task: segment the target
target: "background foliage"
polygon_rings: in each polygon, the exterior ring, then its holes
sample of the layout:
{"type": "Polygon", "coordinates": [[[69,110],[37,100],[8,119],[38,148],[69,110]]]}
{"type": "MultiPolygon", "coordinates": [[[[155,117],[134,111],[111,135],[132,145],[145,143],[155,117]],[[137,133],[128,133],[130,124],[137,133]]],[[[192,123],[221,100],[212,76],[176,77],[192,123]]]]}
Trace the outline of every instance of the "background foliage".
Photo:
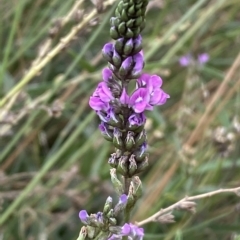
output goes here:
{"type": "MultiPolygon", "coordinates": [[[[0,5],[0,97],[0,197],[1,201],[0,224],[0,239],[76,239],[81,226],[78,216],[79,210],[86,209],[90,212],[96,212],[102,209],[104,202],[109,195],[115,195],[110,181],[107,160],[113,150],[112,146],[101,137],[97,128],[99,121],[88,105],[88,99],[101,77],[101,69],[106,64],[101,57],[101,49],[104,43],[109,42],[109,19],[114,10],[113,1],[104,1],[107,6],[103,13],[97,13],[94,6],[90,1],[30,0],[1,0],[0,5]]],[[[146,62],[145,71],[160,75],[164,80],[163,89],[172,96],[165,106],[156,108],[154,112],[149,112],[147,125],[149,142],[150,164],[148,171],[141,175],[144,187],[144,194],[132,217],[132,221],[140,221],[158,210],[175,202],[186,195],[194,195],[221,188],[238,187],[240,182],[240,125],[239,121],[240,91],[240,4],[239,0],[197,0],[165,1],[158,0],[150,2],[147,18],[147,24],[143,34],[146,62]],[[183,69],[177,61],[181,55],[192,54],[193,58],[206,51],[210,56],[210,61],[202,66],[194,64],[183,69]]],[[[146,239],[192,239],[239,239],[240,231],[239,198],[229,193],[198,201],[197,212],[193,214],[178,211],[174,212],[176,223],[168,224],[151,223],[145,226],[146,239]]]]}

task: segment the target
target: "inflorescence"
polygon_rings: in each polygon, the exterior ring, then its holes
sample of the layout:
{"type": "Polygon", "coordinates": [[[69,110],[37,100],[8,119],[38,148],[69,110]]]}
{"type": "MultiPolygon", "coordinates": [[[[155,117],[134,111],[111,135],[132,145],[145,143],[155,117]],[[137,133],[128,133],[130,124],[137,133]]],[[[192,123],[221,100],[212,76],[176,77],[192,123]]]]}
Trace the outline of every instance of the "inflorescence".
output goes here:
{"type": "Polygon", "coordinates": [[[136,175],[145,170],[148,165],[147,142],[146,132],[144,126],[146,121],[145,110],[153,110],[154,105],[163,105],[170,96],[161,89],[162,84],[162,80],[159,76],[142,73],[144,66],[144,55],[142,49],[142,38],[140,34],[145,25],[145,14],[148,0],[121,0],[116,8],[115,15],[110,21],[111,26],[110,31],[110,35],[116,42],[105,44],[102,50],[102,54],[108,62],[108,67],[104,68],[102,72],[102,80],[90,98],[89,103],[90,107],[95,110],[101,121],[99,128],[104,138],[113,143],[117,151],[111,155],[108,162],[111,167],[110,173],[112,182],[120,198],[119,202],[113,207],[111,197],[108,198],[103,211],[89,216],[85,210],[80,211],[79,216],[82,222],[87,225],[87,237],[81,239],[107,239],[111,240],[116,239],[131,239],[138,240],[143,239],[143,229],[129,223],[129,213],[142,194],[140,178],[136,175]],[[121,212],[128,216],[124,218],[125,224],[120,228],[116,218],[121,212]],[[137,84],[135,88],[132,92],[129,83],[133,81],[137,84]],[[118,179],[117,174],[122,175],[123,181],[118,179]]]}

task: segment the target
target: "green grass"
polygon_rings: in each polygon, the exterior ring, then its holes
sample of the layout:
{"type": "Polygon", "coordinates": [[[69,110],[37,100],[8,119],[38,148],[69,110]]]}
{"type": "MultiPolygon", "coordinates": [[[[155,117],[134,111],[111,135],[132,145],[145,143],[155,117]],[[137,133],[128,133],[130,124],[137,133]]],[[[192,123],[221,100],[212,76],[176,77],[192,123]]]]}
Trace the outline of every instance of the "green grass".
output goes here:
{"type": "MultiPolygon", "coordinates": [[[[54,26],[53,21],[67,16],[76,2],[72,1],[22,0],[16,1],[10,0],[0,3],[0,150],[0,238],[5,240],[36,239],[77,239],[81,224],[78,218],[78,210],[85,209],[92,213],[102,210],[106,198],[111,194],[117,202],[117,197],[111,185],[107,161],[114,148],[101,137],[98,128],[99,121],[88,105],[88,99],[101,78],[101,68],[107,64],[101,57],[102,45],[109,41],[109,19],[115,8],[109,5],[103,14],[96,13],[90,1],[84,1],[78,8],[88,13],[83,19],[70,18],[54,38],[49,38],[49,32],[54,26]],[[77,26],[79,30],[67,40],[66,46],[59,45],[62,38],[66,39],[77,26]],[[44,56],[40,58],[39,49],[46,46],[50,43],[44,56]],[[97,19],[97,25],[89,25],[86,18],[97,19]]],[[[150,73],[160,75],[164,81],[163,89],[171,96],[167,104],[148,113],[148,132],[150,159],[150,168],[140,176],[144,187],[144,195],[133,212],[132,221],[141,221],[157,211],[172,204],[187,195],[194,195],[223,188],[231,188],[240,186],[240,129],[240,103],[240,61],[237,57],[240,51],[240,4],[238,0],[192,1],[188,0],[176,1],[164,1],[163,8],[153,7],[147,12],[147,24],[143,34],[146,63],[145,70],[150,73]],[[178,61],[180,56],[190,53],[195,56],[206,51],[210,56],[210,61],[201,68],[190,67],[184,68],[180,67],[178,61]],[[225,133],[219,133],[219,127],[225,128],[225,133]]],[[[149,223],[145,227],[145,240],[164,239],[186,240],[199,239],[239,239],[240,233],[239,198],[233,194],[223,194],[197,201],[197,212],[193,214],[179,211],[173,211],[176,223],[170,224],[149,223]]]]}

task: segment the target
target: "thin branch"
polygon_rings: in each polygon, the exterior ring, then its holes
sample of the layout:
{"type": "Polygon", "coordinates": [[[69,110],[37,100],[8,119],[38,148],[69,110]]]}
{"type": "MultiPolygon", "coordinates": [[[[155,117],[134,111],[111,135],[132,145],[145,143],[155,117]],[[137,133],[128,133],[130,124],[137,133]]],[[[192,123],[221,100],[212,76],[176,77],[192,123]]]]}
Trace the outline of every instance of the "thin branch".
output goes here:
{"type": "Polygon", "coordinates": [[[211,197],[218,194],[223,193],[234,193],[240,196],[240,187],[236,187],[238,188],[222,189],[221,189],[207,193],[202,194],[194,196],[189,197],[187,196],[182,199],[174,204],[164,209],[162,209],[148,218],[142,221],[134,223],[137,224],[135,225],[141,226],[147,223],[152,222],[156,222],[159,217],[174,210],[174,209],[178,209],[181,203],[192,201],[204,198],[211,197]]]}

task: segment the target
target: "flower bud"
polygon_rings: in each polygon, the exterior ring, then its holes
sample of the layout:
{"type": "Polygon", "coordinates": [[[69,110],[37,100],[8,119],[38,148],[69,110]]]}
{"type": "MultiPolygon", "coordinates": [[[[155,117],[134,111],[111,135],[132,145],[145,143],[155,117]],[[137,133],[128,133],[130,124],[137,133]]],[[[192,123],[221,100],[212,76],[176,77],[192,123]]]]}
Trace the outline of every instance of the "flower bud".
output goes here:
{"type": "Polygon", "coordinates": [[[109,218],[113,218],[114,216],[114,210],[112,209],[111,208],[107,215],[108,220],[109,218]]]}
{"type": "Polygon", "coordinates": [[[121,36],[120,35],[118,32],[116,27],[111,27],[110,30],[110,35],[112,39],[117,39],[121,36]]]}
{"type": "Polygon", "coordinates": [[[111,156],[108,161],[108,163],[111,167],[116,168],[117,168],[118,164],[118,160],[117,155],[118,154],[115,153],[111,154],[111,156]]]}
{"type": "Polygon", "coordinates": [[[145,142],[146,142],[146,134],[145,130],[144,130],[140,132],[135,139],[136,144],[134,145],[137,147],[141,145],[145,142]]]}
{"type": "Polygon", "coordinates": [[[118,32],[119,32],[121,36],[125,36],[126,30],[127,30],[126,23],[125,22],[121,22],[118,27],[118,32]]]}
{"type": "Polygon", "coordinates": [[[138,162],[144,160],[147,155],[147,145],[145,141],[141,146],[140,148],[135,151],[134,152],[135,158],[138,162]]]}
{"type": "Polygon", "coordinates": [[[77,240],[85,240],[88,234],[87,229],[87,227],[83,226],[81,229],[77,240]]]}
{"type": "Polygon", "coordinates": [[[109,43],[105,44],[102,50],[102,54],[103,56],[107,61],[112,63],[112,60],[114,48],[112,43],[109,43]]]}
{"type": "Polygon", "coordinates": [[[123,53],[127,56],[131,54],[134,46],[133,44],[133,40],[131,37],[125,44],[123,51],[123,53]]]}
{"type": "Polygon", "coordinates": [[[119,212],[121,212],[125,209],[127,202],[127,196],[126,194],[122,194],[119,199],[119,201],[117,205],[115,206],[114,211],[115,216],[117,216],[119,212]]]}
{"type": "Polygon", "coordinates": [[[103,214],[106,216],[110,210],[111,210],[113,206],[111,205],[113,205],[112,202],[112,198],[109,196],[106,201],[105,206],[104,204],[103,214]]]}
{"type": "Polygon", "coordinates": [[[142,195],[142,184],[140,178],[138,176],[134,176],[132,179],[131,184],[133,188],[133,196],[137,199],[139,199],[142,195]]]}
{"type": "Polygon", "coordinates": [[[120,67],[122,63],[122,59],[120,55],[119,55],[117,51],[114,50],[112,60],[114,66],[118,68],[120,67]]]}
{"type": "Polygon", "coordinates": [[[125,77],[130,73],[128,72],[132,71],[133,65],[134,64],[133,60],[134,59],[130,56],[126,58],[123,62],[119,70],[119,74],[124,77],[125,77]]]}
{"type": "Polygon", "coordinates": [[[106,140],[108,141],[112,141],[113,139],[113,134],[112,130],[109,129],[107,124],[103,122],[101,122],[100,126],[99,124],[99,128],[101,132],[101,133],[106,140]]]}
{"type": "Polygon", "coordinates": [[[121,140],[122,134],[119,130],[119,129],[115,127],[113,133],[113,143],[116,148],[121,149],[122,149],[123,145],[122,138],[121,140]]]}
{"type": "Polygon", "coordinates": [[[134,155],[130,155],[132,156],[129,158],[130,165],[129,163],[129,171],[128,171],[130,176],[133,176],[136,172],[138,166],[137,166],[134,155]]]}
{"type": "Polygon", "coordinates": [[[120,196],[124,191],[123,190],[123,185],[118,179],[116,173],[116,169],[112,168],[114,169],[110,169],[111,180],[116,191],[120,196]]]}
{"type": "Polygon", "coordinates": [[[79,217],[82,223],[87,224],[87,226],[90,222],[90,218],[86,210],[81,210],[79,213],[79,217]]]}
{"type": "Polygon", "coordinates": [[[120,19],[117,17],[111,17],[110,20],[110,25],[113,27],[118,27],[120,22],[120,19]]]}
{"type": "Polygon", "coordinates": [[[134,136],[134,132],[130,131],[128,131],[127,136],[125,140],[125,146],[127,150],[131,150],[133,147],[135,143],[134,136]]]}
{"type": "Polygon", "coordinates": [[[128,156],[121,156],[119,160],[119,164],[118,165],[117,170],[120,174],[125,176],[126,175],[128,174],[128,156]]]}
{"type": "Polygon", "coordinates": [[[136,173],[139,173],[145,170],[149,165],[148,161],[148,157],[146,156],[144,160],[142,162],[138,163],[138,165],[136,173]]]}
{"type": "Polygon", "coordinates": [[[127,28],[127,31],[125,35],[127,38],[133,38],[134,36],[134,32],[129,28],[127,28]]]}
{"type": "Polygon", "coordinates": [[[109,223],[114,226],[117,225],[117,220],[114,218],[109,218],[109,223]]]}
{"type": "Polygon", "coordinates": [[[129,20],[128,15],[125,9],[123,9],[120,14],[120,19],[125,22],[127,22],[129,20]]]}
{"type": "Polygon", "coordinates": [[[123,50],[125,39],[124,38],[120,38],[116,40],[115,45],[115,50],[120,54],[124,53],[123,52],[123,50]]]}
{"type": "Polygon", "coordinates": [[[87,226],[87,233],[89,234],[87,234],[90,239],[97,235],[97,229],[96,228],[91,226],[87,226]]]}

